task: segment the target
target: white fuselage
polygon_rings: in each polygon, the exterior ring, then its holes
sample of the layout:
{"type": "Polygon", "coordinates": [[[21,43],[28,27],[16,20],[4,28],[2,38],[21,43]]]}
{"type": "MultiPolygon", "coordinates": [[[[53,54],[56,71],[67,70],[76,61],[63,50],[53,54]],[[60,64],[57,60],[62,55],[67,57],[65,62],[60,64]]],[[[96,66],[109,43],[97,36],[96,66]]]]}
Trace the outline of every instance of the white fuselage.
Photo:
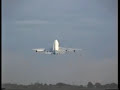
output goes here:
{"type": "Polygon", "coordinates": [[[58,40],[55,40],[53,44],[53,51],[55,55],[59,50],[59,44],[58,40]]]}

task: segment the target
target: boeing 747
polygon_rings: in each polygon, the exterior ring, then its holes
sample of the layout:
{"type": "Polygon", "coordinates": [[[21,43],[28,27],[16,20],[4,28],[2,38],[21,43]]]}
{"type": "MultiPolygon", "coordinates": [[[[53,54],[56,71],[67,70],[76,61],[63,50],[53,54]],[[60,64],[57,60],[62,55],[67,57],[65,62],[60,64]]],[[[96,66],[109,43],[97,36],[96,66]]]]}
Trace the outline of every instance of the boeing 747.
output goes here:
{"type": "Polygon", "coordinates": [[[31,49],[37,52],[39,52],[45,54],[55,54],[53,55],[63,54],[71,52],[81,51],[83,49],[79,49],[69,48],[60,47],[58,40],[54,40],[53,47],[50,49],[41,48],[35,49],[31,49]]]}

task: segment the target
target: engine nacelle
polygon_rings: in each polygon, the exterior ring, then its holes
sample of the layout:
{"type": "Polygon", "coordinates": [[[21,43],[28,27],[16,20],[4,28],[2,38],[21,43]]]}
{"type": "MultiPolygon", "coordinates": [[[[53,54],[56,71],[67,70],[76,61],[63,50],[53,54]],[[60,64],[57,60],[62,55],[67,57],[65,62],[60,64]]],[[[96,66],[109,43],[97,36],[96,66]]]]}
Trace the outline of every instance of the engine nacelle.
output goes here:
{"type": "Polygon", "coordinates": [[[74,52],[76,51],[74,50],[73,50],[74,52]]]}

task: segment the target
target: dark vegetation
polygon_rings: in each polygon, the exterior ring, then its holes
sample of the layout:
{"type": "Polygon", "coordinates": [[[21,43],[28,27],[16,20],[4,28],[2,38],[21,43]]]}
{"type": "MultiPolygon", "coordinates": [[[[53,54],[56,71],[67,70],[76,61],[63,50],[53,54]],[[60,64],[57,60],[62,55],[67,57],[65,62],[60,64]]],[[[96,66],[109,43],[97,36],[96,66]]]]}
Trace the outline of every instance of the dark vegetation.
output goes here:
{"type": "Polygon", "coordinates": [[[63,83],[58,83],[54,85],[51,84],[47,85],[49,84],[44,84],[36,82],[36,83],[28,85],[24,85],[18,84],[20,85],[16,84],[6,83],[7,84],[2,84],[2,88],[4,88],[4,90],[108,90],[106,89],[110,90],[114,90],[113,89],[117,90],[118,86],[116,83],[113,83],[102,85],[98,82],[94,84],[92,82],[88,82],[88,84],[86,85],[71,85],[63,83]]]}

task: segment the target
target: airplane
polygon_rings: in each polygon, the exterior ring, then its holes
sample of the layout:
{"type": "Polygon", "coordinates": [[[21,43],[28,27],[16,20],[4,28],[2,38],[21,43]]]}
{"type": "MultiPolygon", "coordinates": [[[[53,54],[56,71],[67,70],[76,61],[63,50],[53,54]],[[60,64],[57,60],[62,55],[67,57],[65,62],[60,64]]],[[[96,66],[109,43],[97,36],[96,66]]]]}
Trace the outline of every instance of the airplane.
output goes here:
{"type": "Polygon", "coordinates": [[[50,49],[41,48],[35,49],[31,49],[37,52],[39,52],[45,54],[55,54],[53,55],[63,54],[71,52],[81,51],[83,49],[79,49],[69,48],[60,47],[58,40],[54,40],[53,47],[50,49]]]}

